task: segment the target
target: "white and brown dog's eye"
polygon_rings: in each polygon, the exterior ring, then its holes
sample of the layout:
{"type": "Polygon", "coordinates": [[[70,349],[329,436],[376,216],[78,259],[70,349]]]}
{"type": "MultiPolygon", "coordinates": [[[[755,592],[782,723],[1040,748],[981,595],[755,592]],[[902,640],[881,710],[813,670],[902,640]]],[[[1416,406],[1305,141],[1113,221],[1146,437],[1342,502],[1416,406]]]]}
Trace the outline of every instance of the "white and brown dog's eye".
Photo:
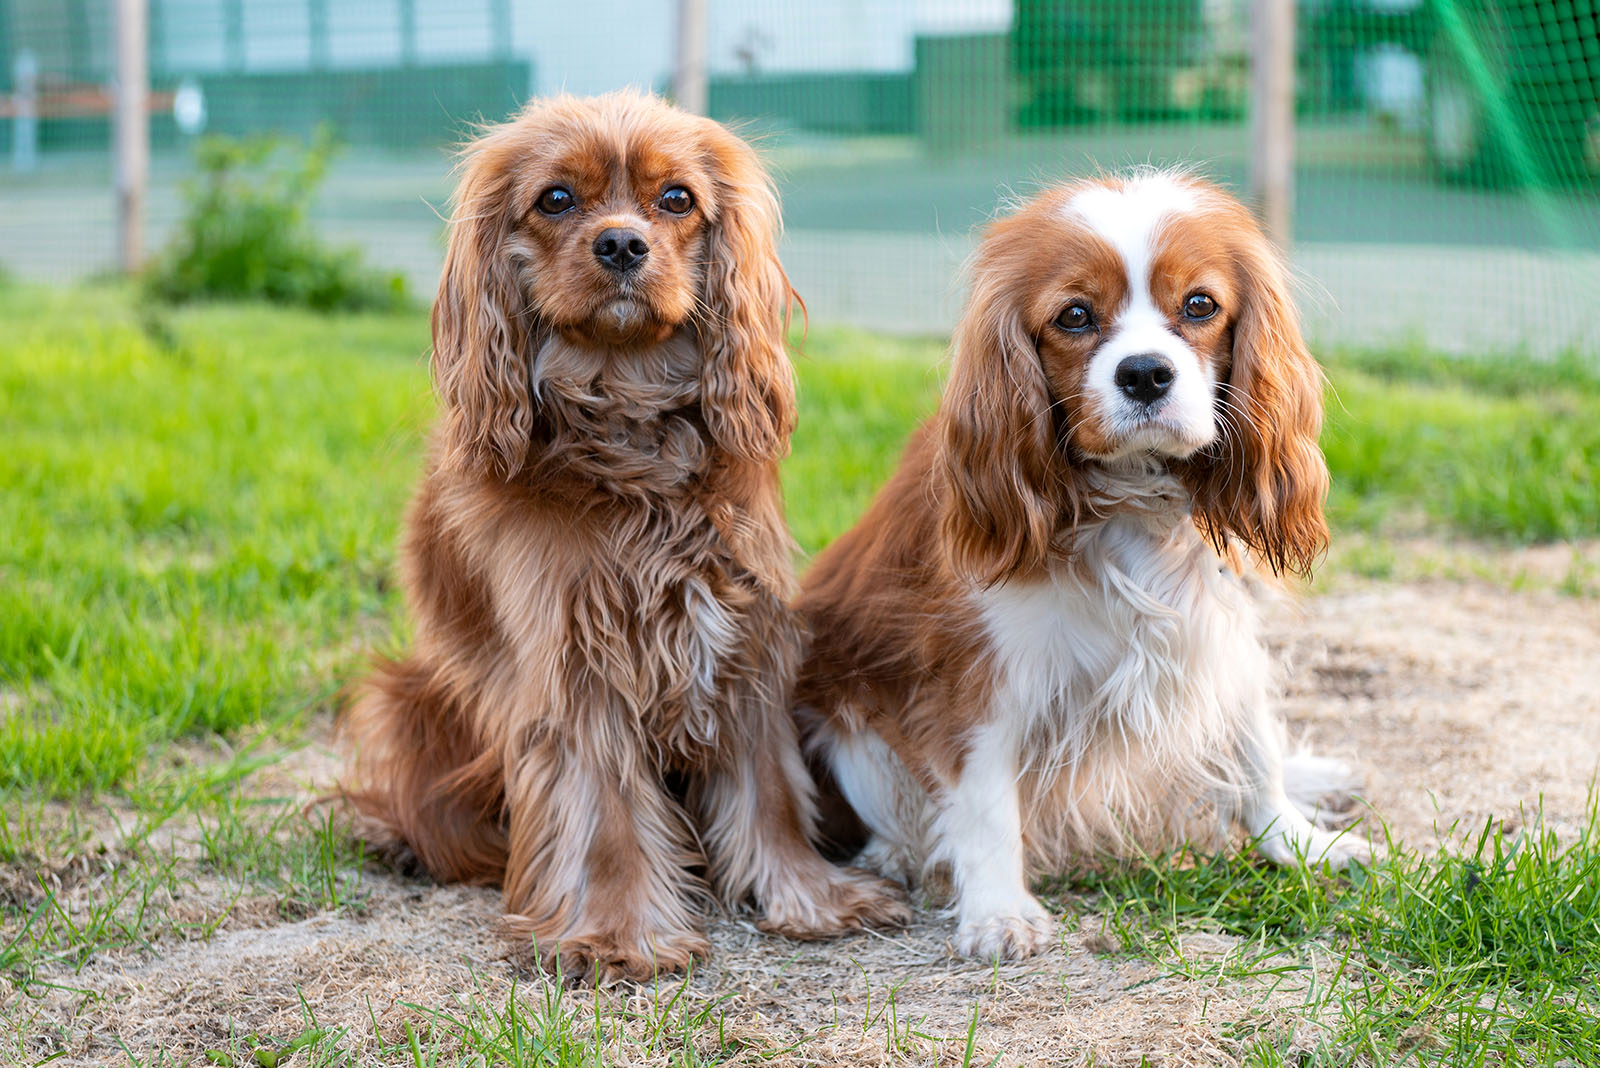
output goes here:
{"type": "Polygon", "coordinates": [[[1091,329],[1094,325],[1093,317],[1087,305],[1080,303],[1075,303],[1070,305],[1059,314],[1055,320],[1055,325],[1061,329],[1070,333],[1081,333],[1091,329]]]}
{"type": "Polygon", "coordinates": [[[554,186],[544,191],[539,197],[536,202],[537,209],[544,214],[553,216],[565,213],[576,205],[576,199],[571,190],[561,186],[554,186]]]}
{"type": "Polygon", "coordinates": [[[679,186],[669,188],[662,193],[659,202],[661,208],[671,214],[678,215],[684,215],[691,211],[694,205],[694,201],[691,194],[686,188],[679,186]]]}
{"type": "Polygon", "coordinates": [[[1204,321],[1213,317],[1218,310],[1218,306],[1212,297],[1204,293],[1194,293],[1187,298],[1184,305],[1184,315],[1189,319],[1195,321],[1204,321]]]}

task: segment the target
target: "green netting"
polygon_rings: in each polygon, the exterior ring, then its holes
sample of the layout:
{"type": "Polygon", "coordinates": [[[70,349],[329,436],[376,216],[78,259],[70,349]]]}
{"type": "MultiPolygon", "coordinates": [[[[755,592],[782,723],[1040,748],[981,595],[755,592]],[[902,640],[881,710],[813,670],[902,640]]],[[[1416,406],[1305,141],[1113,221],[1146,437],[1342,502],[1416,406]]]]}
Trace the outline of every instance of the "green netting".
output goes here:
{"type": "MultiPolygon", "coordinates": [[[[976,226],[1041,182],[1097,168],[1149,163],[1192,166],[1248,196],[1252,156],[1250,0],[709,0],[709,110],[760,135],[785,191],[788,264],[816,319],[935,334],[947,330],[959,306],[958,269],[976,226]]],[[[1303,0],[1297,12],[1293,250],[1311,330],[1323,344],[1416,342],[1453,351],[1600,349],[1600,0],[1303,0]]],[[[431,289],[440,254],[439,207],[449,189],[445,148],[472,119],[502,117],[531,92],[594,91],[630,84],[663,90],[671,83],[676,4],[607,0],[560,6],[548,0],[150,0],[150,71],[157,94],[197,87],[210,131],[304,133],[331,121],[347,144],[318,211],[322,227],[431,289]]],[[[41,92],[31,171],[0,160],[0,265],[20,277],[71,278],[108,267],[112,245],[108,120],[93,95],[110,80],[109,0],[0,0],[0,97],[16,99],[15,60],[29,54],[41,92]]],[[[150,216],[154,242],[171,226],[192,142],[158,96],[150,216]]],[[[19,120],[0,117],[0,152],[17,140],[19,120]]]]}

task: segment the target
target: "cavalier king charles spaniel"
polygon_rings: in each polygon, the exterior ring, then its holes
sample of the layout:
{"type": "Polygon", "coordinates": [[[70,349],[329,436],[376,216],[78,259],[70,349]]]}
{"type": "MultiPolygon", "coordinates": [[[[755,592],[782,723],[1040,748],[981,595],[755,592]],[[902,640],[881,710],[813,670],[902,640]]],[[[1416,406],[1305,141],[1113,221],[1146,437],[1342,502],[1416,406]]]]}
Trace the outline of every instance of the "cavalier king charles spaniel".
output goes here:
{"type": "Polygon", "coordinates": [[[442,408],[427,472],[406,518],[402,574],[416,633],[408,656],[381,663],[345,716],[355,755],[347,794],[373,844],[412,857],[439,880],[502,885],[509,931],[571,977],[642,979],[706,953],[705,907],[754,901],[766,930],[809,939],[907,918],[899,891],[869,875],[833,867],[812,848],[816,803],[789,709],[803,635],[788,605],[794,584],[777,468],[795,420],[793,379],[783,337],[792,292],[775,252],[779,204],[753,150],[721,126],[640,94],[533,102],[513,121],[487,130],[467,149],[433,321],[433,373],[442,408]]]}
{"type": "Polygon", "coordinates": [[[953,886],[959,954],[1023,959],[1052,942],[1051,919],[1029,891],[1027,878],[1103,851],[1161,848],[1240,825],[1275,863],[1345,863],[1364,854],[1364,844],[1317,826],[1318,806],[1352,785],[1338,762],[1286,755],[1248,562],[1304,575],[1325,547],[1326,467],[1319,446],[1322,375],[1302,340],[1281,262],[1244,207],[1216,187],[1176,173],[1142,172],[1054,187],[988,229],[974,260],[971,297],[953,341],[953,365],[939,412],[913,438],[899,469],[857,526],[824,551],[806,576],[798,606],[814,635],[797,687],[797,712],[810,745],[870,833],[860,860],[887,875],[913,881],[937,870],[953,886]]]}

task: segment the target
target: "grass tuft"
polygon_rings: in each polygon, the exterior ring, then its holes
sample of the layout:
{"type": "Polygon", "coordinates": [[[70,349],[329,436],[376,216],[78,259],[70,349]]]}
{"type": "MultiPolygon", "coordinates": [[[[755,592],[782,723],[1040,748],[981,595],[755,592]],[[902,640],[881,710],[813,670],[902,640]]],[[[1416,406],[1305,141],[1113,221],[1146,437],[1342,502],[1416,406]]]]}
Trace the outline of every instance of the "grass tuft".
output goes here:
{"type": "Polygon", "coordinates": [[[1310,1047],[1291,1036],[1254,1036],[1253,1064],[1415,1063],[1421,1065],[1508,1064],[1600,1065],[1600,990],[1593,981],[1600,958],[1600,809],[1592,799],[1586,822],[1564,837],[1535,817],[1525,830],[1510,831],[1491,821],[1457,845],[1422,854],[1391,841],[1375,863],[1348,874],[1271,867],[1245,853],[1211,858],[1180,853],[1079,875],[1047,887],[1073,908],[1095,914],[1109,936],[1102,943],[1111,951],[1156,959],[1187,978],[1298,976],[1308,979],[1305,1014],[1326,1028],[1310,1047]],[[1196,930],[1223,934],[1239,940],[1221,961],[1189,955],[1184,936],[1196,930]]]}
{"type": "Polygon", "coordinates": [[[85,295],[31,290],[0,294],[0,316],[9,326],[0,344],[0,440],[0,672],[0,787],[62,793],[120,783],[143,761],[149,747],[181,735],[289,720],[328,699],[363,619],[379,624],[395,607],[388,593],[398,510],[416,470],[417,442],[431,412],[423,361],[426,334],[418,316],[326,318],[250,307],[173,312],[165,346],[141,328],[123,293],[85,295]]]}
{"type": "Polygon", "coordinates": [[[1600,532],[1600,380],[1593,371],[1556,372],[1548,365],[1531,365],[1523,381],[1505,363],[1428,360],[1398,365],[1392,353],[1334,361],[1323,445],[1335,483],[1328,507],[1333,523],[1376,531],[1418,515],[1431,527],[1476,537],[1526,542],[1593,537],[1600,532]]]}

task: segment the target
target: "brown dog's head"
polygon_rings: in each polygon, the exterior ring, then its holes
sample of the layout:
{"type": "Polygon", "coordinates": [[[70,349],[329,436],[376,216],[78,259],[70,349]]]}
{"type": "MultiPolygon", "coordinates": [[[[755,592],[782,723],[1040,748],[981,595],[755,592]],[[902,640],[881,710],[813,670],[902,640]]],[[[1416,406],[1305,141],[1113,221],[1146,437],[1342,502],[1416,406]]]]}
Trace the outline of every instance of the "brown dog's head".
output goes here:
{"type": "Polygon", "coordinates": [[[618,354],[658,344],[680,331],[693,330],[702,354],[702,403],[707,425],[719,446],[748,459],[770,459],[781,453],[793,423],[793,385],[781,335],[791,291],[777,259],[778,203],[770,181],[751,148],[720,125],[639,93],[616,93],[594,98],[561,97],[532,103],[514,120],[488,130],[467,148],[434,319],[435,377],[446,407],[445,462],[491,469],[508,478],[524,464],[536,413],[530,386],[531,362],[541,341],[556,333],[573,343],[618,354]]]}
{"type": "Polygon", "coordinates": [[[1181,175],[1155,171],[1069,184],[1049,190],[989,229],[974,259],[972,298],[956,333],[953,369],[943,410],[943,471],[950,487],[943,527],[953,564],[969,576],[988,583],[1045,561],[1056,531],[1081,513],[1089,491],[1086,474],[1095,466],[1158,463],[1180,476],[1192,494],[1197,523],[1216,541],[1237,537],[1275,570],[1306,571],[1326,543],[1322,506],[1329,476],[1317,441],[1321,423],[1321,373],[1301,337],[1283,266],[1244,206],[1215,186],[1181,175]]]}

